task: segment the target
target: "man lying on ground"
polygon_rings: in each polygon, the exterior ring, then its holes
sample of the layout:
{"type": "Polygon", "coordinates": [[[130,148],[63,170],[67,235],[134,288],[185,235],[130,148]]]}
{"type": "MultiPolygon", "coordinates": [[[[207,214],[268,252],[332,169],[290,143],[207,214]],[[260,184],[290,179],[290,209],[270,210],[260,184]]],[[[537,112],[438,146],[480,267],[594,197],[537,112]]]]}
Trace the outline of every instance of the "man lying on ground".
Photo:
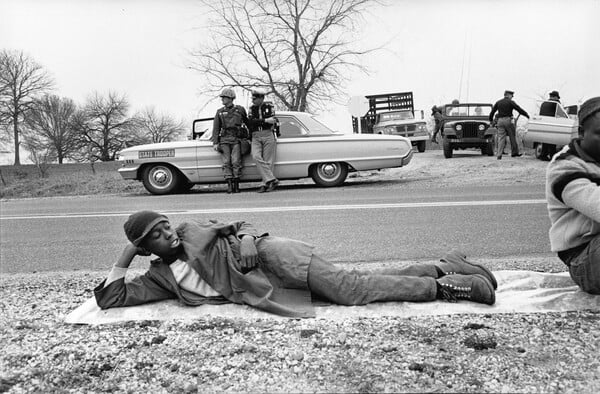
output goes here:
{"type": "Polygon", "coordinates": [[[462,299],[492,305],[495,301],[496,280],[491,272],[483,266],[471,263],[460,252],[451,252],[437,264],[415,264],[405,268],[386,268],[367,272],[343,269],[314,254],[312,246],[300,241],[260,234],[249,224],[241,221],[228,224],[213,221],[203,224],[188,222],[172,228],[167,217],[152,211],[141,211],[131,215],[124,226],[129,243],[105,280],[94,289],[97,303],[102,309],[135,305],[166,299],[176,298],[186,305],[230,302],[249,305],[276,314],[293,317],[311,317],[315,316],[311,301],[311,294],[340,305],[362,305],[378,301],[432,301],[438,299],[454,301],[462,299]],[[146,273],[126,283],[125,274],[135,255],[158,255],[146,273]]]}
{"type": "Polygon", "coordinates": [[[572,141],[554,156],[547,169],[546,193],[551,224],[549,234],[552,251],[557,252],[559,257],[569,268],[570,276],[581,289],[592,294],[600,294],[600,97],[594,97],[583,103],[578,114],[579,122],[579,138],[572,141]]]}

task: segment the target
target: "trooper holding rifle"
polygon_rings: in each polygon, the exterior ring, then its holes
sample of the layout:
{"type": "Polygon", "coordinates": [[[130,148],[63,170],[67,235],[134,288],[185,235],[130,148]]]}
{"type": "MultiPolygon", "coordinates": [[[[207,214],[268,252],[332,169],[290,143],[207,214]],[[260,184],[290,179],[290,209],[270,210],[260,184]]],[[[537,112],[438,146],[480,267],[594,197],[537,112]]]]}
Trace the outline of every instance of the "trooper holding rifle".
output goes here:
{"type": "Polygon", "coordinates": [[[244,126],[248,126],[248,119],[246,111],[242,106],[232,104],[236,96],[234,90],[230,88],[224,88],[220,95],[223,104],[222,108],[218,109],[214,118],[212,135],[213,149],[221,154],[223,172],[227,185],[227,193],[239,193],[239,182],[242,171],[242,160],[241,143],[243,139],[247,137],[247,130],[244,126]]]}

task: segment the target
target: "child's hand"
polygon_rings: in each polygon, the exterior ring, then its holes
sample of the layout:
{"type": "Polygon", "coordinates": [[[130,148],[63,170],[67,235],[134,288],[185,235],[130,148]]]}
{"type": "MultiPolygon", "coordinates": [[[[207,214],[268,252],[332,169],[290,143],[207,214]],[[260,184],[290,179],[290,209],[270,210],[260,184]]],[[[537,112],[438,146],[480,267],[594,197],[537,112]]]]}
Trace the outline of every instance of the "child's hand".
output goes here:
{"type": "Polygon", "coordinates": [[[258,253],[255,245],[255,241],[253,236],[246,235],[242,237],[240,247],[240,261],[242,268],[247,270],[256,267],[258,263],[258,253]]]}

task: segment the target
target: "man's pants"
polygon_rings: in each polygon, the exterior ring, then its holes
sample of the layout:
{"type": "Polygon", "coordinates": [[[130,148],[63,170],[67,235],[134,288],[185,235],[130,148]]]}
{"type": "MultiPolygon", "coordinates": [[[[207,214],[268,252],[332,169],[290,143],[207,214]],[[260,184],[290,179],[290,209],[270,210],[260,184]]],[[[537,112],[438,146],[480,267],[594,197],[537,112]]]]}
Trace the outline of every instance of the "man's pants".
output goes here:
{"type": "Polygon", "coordinates": [[[223,165],[222,167],[224,176],[225,179],[238,178],[241,176],[242,164],[241,150],[240,143],[236,142],[237,143],[220,143],[219,147],[221,151],[221,157],[223,165]]]}
{"type": "Polygon", "coordinates": [[[263,185],[265,185],[269,182],[276,179],[273,173],[277,143],[271,130],[264,130],[262,131],[253,132],[252,139],[251,153],[258,170],[261,175],[263,185]]]}
{"type": "Polygon", "coordinates": [[[600,294],[600,235],[598,235],[592,239],[585,249],[577,256],[570,261],[569,272],[572,279],[583,291],[593,294],[600,294]]]}
{"type": "Polygon", "coordinates": [[[510,139],[511,149],[511,154],[514,156],[519,154],[519,152],[516,137],[516,129],[511,117],[502,117],[498,119],[497,125],[498,133],[498,142],[497,155],[498,157],[502,156],[503,151],[506,144],[506,139],[507,133],[510,139]]]}
{"type": "Polygon", "coordinates": [[[417,264],[404,268],[389,268],[370,271],[346,270],[335,265],[313,254],[308,273],[308,285],[311,292],[334,303],[342,305],[362,305],[377,301],[431,301],[436,299],[437,287],[436,279],[438,275],[436,267],[430,264],[417,264]]]}

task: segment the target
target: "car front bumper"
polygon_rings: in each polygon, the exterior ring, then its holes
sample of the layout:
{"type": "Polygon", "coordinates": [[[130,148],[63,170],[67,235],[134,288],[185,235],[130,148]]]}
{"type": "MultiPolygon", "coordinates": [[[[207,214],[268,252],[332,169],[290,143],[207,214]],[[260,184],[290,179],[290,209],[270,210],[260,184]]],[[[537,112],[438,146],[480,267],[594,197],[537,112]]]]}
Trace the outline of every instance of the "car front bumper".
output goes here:
{"type": "Polygon", "coordinates": [[[121,175],[123,179],[128,180],[138,180],[138,175],[137,177],[139,166],[134,166],[136,167],[122,167],[117,170],[120,175],[121,175]]]}

